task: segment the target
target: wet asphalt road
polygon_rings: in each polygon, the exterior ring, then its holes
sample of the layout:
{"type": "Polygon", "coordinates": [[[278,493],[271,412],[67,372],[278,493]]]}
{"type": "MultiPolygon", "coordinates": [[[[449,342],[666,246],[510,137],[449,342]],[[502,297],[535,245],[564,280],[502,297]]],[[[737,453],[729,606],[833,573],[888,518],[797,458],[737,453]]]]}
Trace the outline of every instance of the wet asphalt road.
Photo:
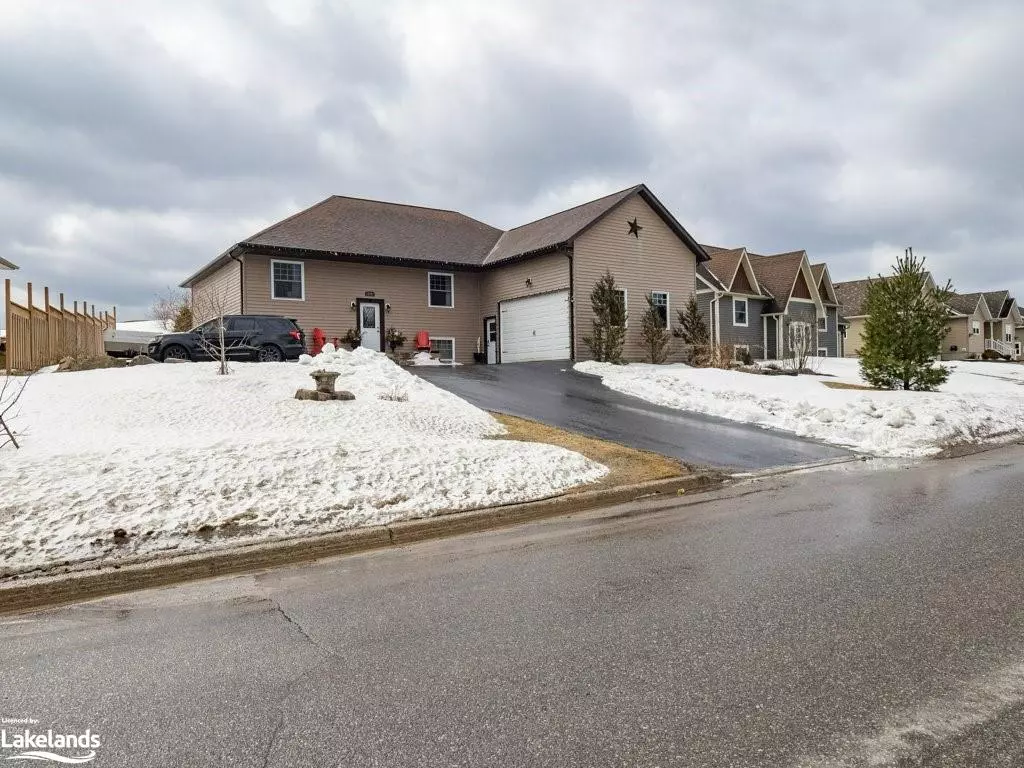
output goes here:
{"type": "Polygon", "coordinates": [[[539,421],[558,427],[660,453],[696,465],[753,469],[800,464],[849,455],[847,451],[782,433],[659,406],[614,391],[602,385],[599,378],[572,372],[570,361],[408,369],[435,384],[456,394],[481,408],[539,421]]]}
{"type": "Polygon", "coordinates": [[[94,766],[586,766],[1019,766],[1024,762],[1024,447],[886,472],[866,472],[860,463],[737,486],[709,497],[637,503],[594,513],[282,570],[114,598],[0,622],[0,717],[36,717],[42,728],[91,729],[103,738],[94,766]]]}

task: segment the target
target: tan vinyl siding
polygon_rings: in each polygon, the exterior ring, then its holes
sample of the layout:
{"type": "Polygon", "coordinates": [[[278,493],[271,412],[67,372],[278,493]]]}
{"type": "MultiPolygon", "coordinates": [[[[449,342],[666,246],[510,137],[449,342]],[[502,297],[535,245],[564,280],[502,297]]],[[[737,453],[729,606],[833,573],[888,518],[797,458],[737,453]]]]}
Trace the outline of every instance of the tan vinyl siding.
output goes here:
{"type": "Polygon", "coordinates": [[[270,257],[247,255],[245,259],[245,310],[247,314],[277,314],[295,318],[310,338],[315,327],[323,329],[328,339],[343,336],[348,329],[356,327],[356,314],[351,308],[352,302],[365,297],[366,292],[374,292],[373,298],[391,305],[383,315],[384,330],[396,328],[405,334],[407,341],[402,351],[411,352],[415,332],[426,329],[433,337],[455,337],[455,357],[457,362],[471,363],[477,340],[483,332],[480,308],[480,274],[443,269],[426,269],[315,260],[305,260],[305,299],[301,301],[270,299],[270,257]],[[454,308],[433,308],[428,306],[428,271],[454,273],[454,308]]]}
{"type": "Polygon", "coordinates": [[[194,319],[197,325],[220,314],[239,314],[242,310],[242,291],[239,262],[231,259],[227,264],[192,285],[192,297],[195,315],[194,319]]]}
{"type": "MultiPolygon", "coordinates": [[[[582,339],[592,331],[592,316],[590,294],[597,280],[607,269],[611,270],[619,287],[627,289],[627,310],[629,319],[624,354],[628,360],[643,360],[645,352],[640,340],[641,317],[647,306],[645,297],[652,290],[669,292],[670,324],[674,325],[677,311],[683,308],[694,291],[696,257],[649,206],[640,197],[632,197],[575,240],[573,264],[575,351],[577,360],[589,360],[591,355],[582,339]],[[635,217],[642,228],[639,239],[628,234],[627,222],[635,217]]],[[[678,340],[672,339],[670,360],[682,360],[682,352],[678,340]]]]}
{"type": "Polygon", "coordinates": [[[480,306],[482,317],[498,316],[498,302],[502,301],[555,291],[568,289],[570,281],[569,262],[568,255],[565,251],[496,268],[480,275],[480,306]]]}
{"type": "Polygon", "coordinates": [[[844,357],[859,357],[859,350],[863,343],[863,335],[866,317],[848,319],[849,324],[844,347],[844,357]]]}
{"type": "Polygon", "coordinates": [[[950,319],[947,333],[940,349],[940,357],[945,360],[956,360],[966,358],[970,352],[970,347],[973,340],[970,335],[970,317],[959,317],[950,319]],[[952,351],[951,346],[956,346],[958,351],[952,351]]]}

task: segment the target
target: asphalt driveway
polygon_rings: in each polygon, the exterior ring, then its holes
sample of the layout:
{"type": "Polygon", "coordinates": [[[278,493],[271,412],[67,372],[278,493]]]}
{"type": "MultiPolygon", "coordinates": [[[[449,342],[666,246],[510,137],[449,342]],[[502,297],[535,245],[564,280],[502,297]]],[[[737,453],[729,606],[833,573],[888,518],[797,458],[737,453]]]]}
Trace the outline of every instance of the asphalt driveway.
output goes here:
{"type": "Polygon", "coordinates": [[[573,431],[674,457],[691,464],[742,469],[758,469],[799,464],[850,455],[848,451],[782,433],[655,405],[614,391],[602,385],[599,378],[574,372],[569,361],[556,361],[495,365],[470,365],[455,367],[414,367],[410,370],[442,388],[452,392],[483,409],[531,419],[573,431]]]}

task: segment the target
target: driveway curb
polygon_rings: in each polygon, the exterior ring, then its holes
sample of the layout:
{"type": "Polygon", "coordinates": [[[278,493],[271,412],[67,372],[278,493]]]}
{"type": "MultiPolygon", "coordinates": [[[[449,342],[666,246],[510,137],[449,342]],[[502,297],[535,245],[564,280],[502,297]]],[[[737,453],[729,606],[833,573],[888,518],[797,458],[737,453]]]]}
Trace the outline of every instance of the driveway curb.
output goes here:
{"type": "Polygon", "coordinates": [[[647,497],[677,495],[682,492],[711,490],[723,484],[726,476],[715,472],[696,472],[689,475],[625,486],[567,494],[531,502],[481,509],[297,539],[259,544],[122,566],[111,565],[95,572],[67,574],[0,586],[0,615],[41,609],[123,593],[203,579],[287,566],[326,558],[407,545],[421,541],[501,528],[539,519],[570,514],[604,506],[610,506],[647,497]]]}

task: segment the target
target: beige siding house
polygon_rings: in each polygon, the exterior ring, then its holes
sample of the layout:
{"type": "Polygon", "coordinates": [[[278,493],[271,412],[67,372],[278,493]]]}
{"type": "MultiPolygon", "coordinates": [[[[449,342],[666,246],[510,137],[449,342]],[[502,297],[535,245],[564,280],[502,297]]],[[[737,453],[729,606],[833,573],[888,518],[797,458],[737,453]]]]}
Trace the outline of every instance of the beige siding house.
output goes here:
{"type": "MultiPolygon", "coordinates": [[[[840,309],[840,315],[846,322],[846,334],[844,344],[844,357],[858,357],[862,346],[867,315],[865,307],[867,299],[868,289],[873,281],[886,278],[879,277],[835,283],[833,287],[840,309]]],[[[936,284],[929,273],[926,282],[926,289],[934,289],[936,284]]]]}
{"type": "Polygon", "coordinates": [[[992,317],[982,293],[972,294],[953,294],[948,303],[950,310],[949,329],[943,343],[940,356],[948,360],[980,358],[985,351],[985,340],[984,333],[986,324],[991,322],[992,317]]]}
{"type": "MultiPolygon", "coordinates": [[[[939,350],[939,357],[944,360],[979,359],[987,350],[1012,359],[1021,359],[1021,351],[1018,341],[1018,327],[1021,323],[1021,315],[1015,299],[1006,291],[964,293],[953,293],[948,300],[949,322],[947,334],[939,350]]],[[[866,319],[865,304],[871,279],[835,284],[836,293],[849,324],[847,339],[847,356],[858,356],[866,319]]],[[[926,286],[934,288],[935,284],[930,275],[926,286]]]]}
{"type": "MultiPolygon", "coordinates": [[[[647,295],[652,292],[665,299],[667,316],[671,325],[676,311],[684,308],[685,304],[694,293],[696,264],[699,252],[689,246],[660,218],[653,216],[645,201],[638,196],[624,202],[616,216],[601,220],[576,240],[572,264],[572,282],[579,288],[574,307],[575,349],[579,360],[590,359],[583,337],[590,334],[592,313],[589,294],[597,280],[609,269],[615,277],[617,286],[625,291],[627,326],[624,353],[628,360],[642,360],[644,352],[640,336],[640,319],[647,308],[647,295]],[[629,236],[627,223],[634,220],[640,225],[639,237],[629,236]]],[[[675,355],[680,356],[682,351],[676,348],[675,355]]]]}
{"type": "Polygon", "coordinates": [[[435,354],[462,363],[477,361],[491,363],[551,359],[586,359],[588,353],[582,340],[591,328],[590,293],[599,276],[610,269],[623,289],[630,318],[625,352],[628,359],[642,359],[639,328],[649,291],[663,306],[667,324],[693,293],[696,265],[709,257],[645,185],[639,185],[505,232],[456,212],[335,196],[241,241],[182,283],[192,290],[200,321],[217,313],[216,306],[231,314],[274,314],[295,318],[309,336],[319,327],[330,341],[353,330],[367,347],[384,351],[388,328],[404,333],[408,352],[418,331],[427,331],[435,354]]]}

